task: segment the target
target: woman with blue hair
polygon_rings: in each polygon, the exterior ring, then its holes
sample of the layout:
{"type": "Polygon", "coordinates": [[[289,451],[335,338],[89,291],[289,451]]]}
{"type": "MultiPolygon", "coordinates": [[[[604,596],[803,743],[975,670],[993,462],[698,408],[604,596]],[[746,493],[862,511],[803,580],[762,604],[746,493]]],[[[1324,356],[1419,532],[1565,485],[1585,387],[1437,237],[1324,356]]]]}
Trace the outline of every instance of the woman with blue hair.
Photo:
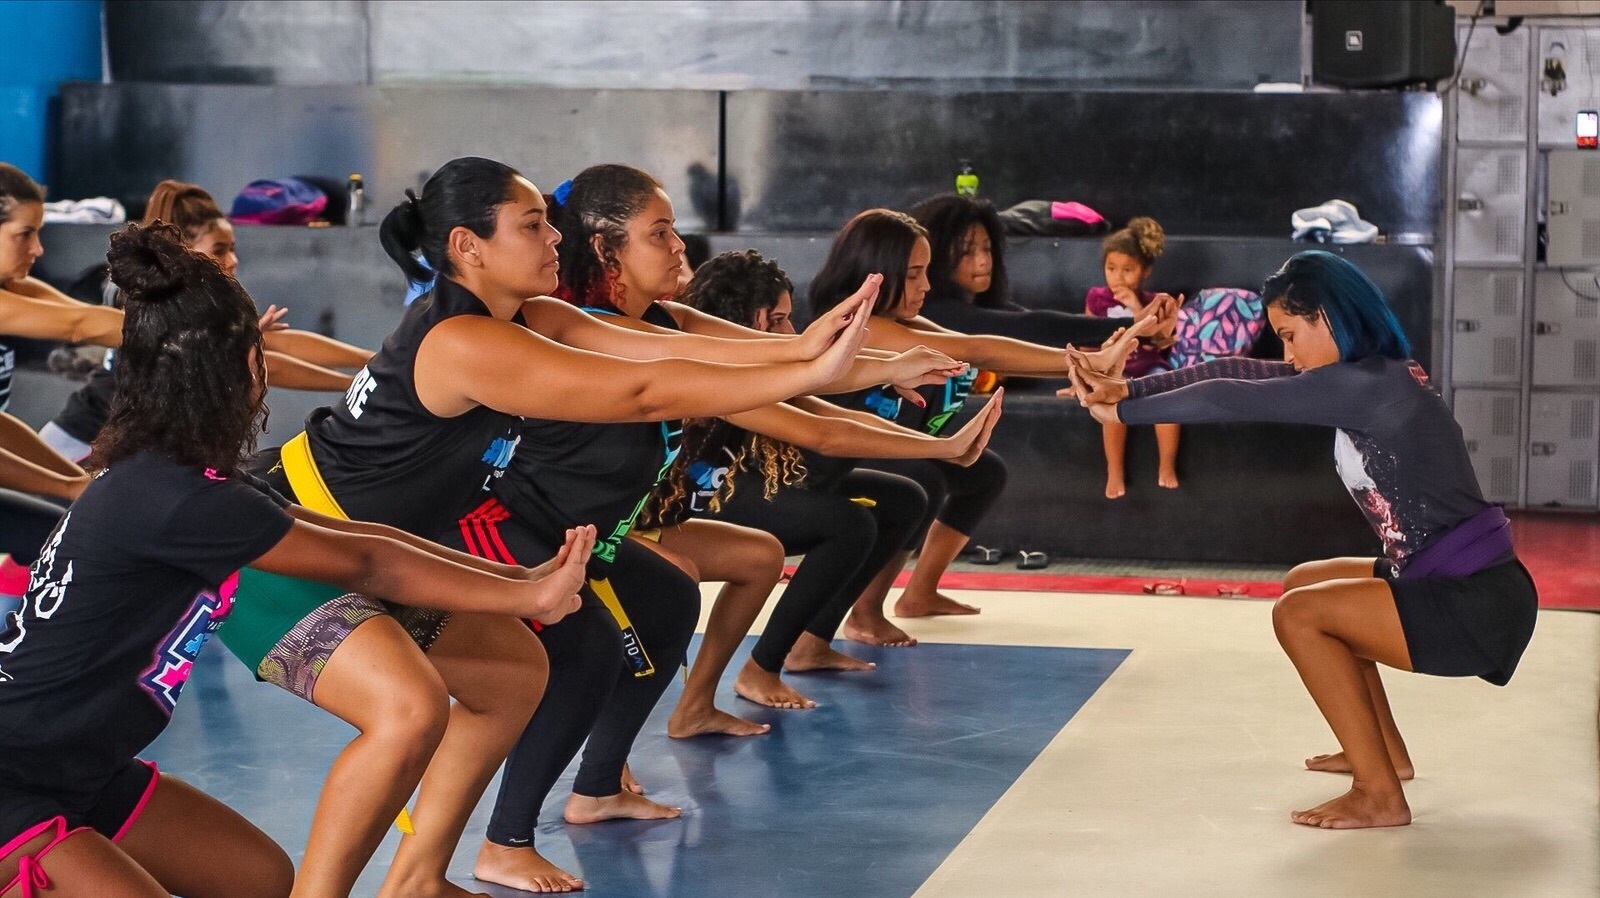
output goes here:
{"type": "Polygon", "coordinates": [[[1377,286],[1353,264],[1324,250],[1298,253],[1264,283],[1267,313],[1286,350],[1284,363],[1231,358],[1133,380],[1105,377],[1081,363],[1073,365],[1071,390],[1098,420],[1133,424],[1257,421],[1335,426],[1335,462],[1341,478],[1383,542],[1384,558],[1334,558],[1302,564],[1288,574],[1272,617],[1277,636],[1343,749],[1307,760],[1309,769],[1354,774],[1349,792],[1290,817],[1296,823],[1329,829],[1405,825],[1412,819],[1400,781],[1413,777],[1413,767],[1384,692],[1377,665],[1439,676],[1477,676],[1497,685],[1507,684],[1533,632],[1537,610],[1536,586],[1515,554],[1507,516],[1482,498],[1459,426],[1410,354],[1410,345],[1377,286]]]}

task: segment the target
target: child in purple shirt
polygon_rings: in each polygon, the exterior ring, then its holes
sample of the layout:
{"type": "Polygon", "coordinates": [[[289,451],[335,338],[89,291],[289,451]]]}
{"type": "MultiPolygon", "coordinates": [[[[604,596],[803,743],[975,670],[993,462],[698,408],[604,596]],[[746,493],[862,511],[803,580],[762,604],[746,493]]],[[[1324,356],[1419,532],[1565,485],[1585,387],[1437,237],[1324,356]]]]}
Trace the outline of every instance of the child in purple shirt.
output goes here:
{"type": "MultiPolygon", "coordinates": [[[[1085,296],[1085,312],[1094,316],[1132,319],[1159,295],[1140,289],[1155,261],[1163,253],[1165,238],[1161,226],[1151,218],[1136,217],[1126,227],[1107,235],[1102,244],[1102,256],[1106,285],[1091,288],[1085,296]]],[[[1117,499],[1126,493],[1124,463],[1127,426],[1119,423],[1103,424],[1103,442],[1107,465],[1106,498],[1117,499]]],[[[1159,449],[1158,483],[1163,488],[1176,489],[1179,484],[1175,466],[1180,430],[1177,424],[1159,424],[1155,427],[1159,449]]],[[[1142,344],[1128,356],[1124,370],[1126,377],[1140,377],[1168,369],[1167,350],[1142,344]]]]}

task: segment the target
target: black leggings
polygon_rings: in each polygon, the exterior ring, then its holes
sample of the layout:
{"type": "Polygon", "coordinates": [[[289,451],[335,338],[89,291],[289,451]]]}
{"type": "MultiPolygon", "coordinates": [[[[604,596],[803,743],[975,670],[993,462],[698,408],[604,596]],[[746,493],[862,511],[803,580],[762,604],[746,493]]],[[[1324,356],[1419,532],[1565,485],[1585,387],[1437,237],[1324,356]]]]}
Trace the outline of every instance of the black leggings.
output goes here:
{"type": "Polygon", "coordinates": [[[831,489],[783,487],[769,500],[764,498],[758,472],[744,473],[746,480],[711,518],[765,531],[779,538],[787,555],[804,556],[774,609],[751,655],[763,670],[777,673],[803,630],[830,641],[847,611],[865,586],[895,553],[902,550],[925,514],[928,499],[920,486],[906,478],[880,472],[853,470],[831,489]],[[852,500],[858,497],[872,500],[871,508],[852,500]]]}
{"type": "Polygon", "coordinates": [[[29,566],[37,559],[45,543],[66,511],[62,506],[31,495],[0,488],[0,552],[9,555],[19,565],[29,566]]]}
{"type": "Polygon", "coordinates": [[[881,459],[864,463],[872,469],[900,475],[914,480],[924,489],[929,499],[928,510],[913,536],[912,542],[920,541],[935,520],[960,533],[969,536],[1003,492],[1007,479],[1007,469],[1002,459],[992,450],[986,449],[973,465],[964,468],[946,461],[925,459],[881,459]]]}
{"type": "MultiPolygon", "coordinates": [[[[699,613],[700,593],[697,584],[674,565],[647,548],[625,538],[612,563],[591,562],[581,608],[555,624],[536,630],[549,658],[549,678],[543,700],[508,757],[488,830],[488,840],[504,846],[531,845],[541,808],[552,787],[588,737],[573,789],[574,793],[598,798],[619,793],[622,771],[634,741],[662,694],[683,664],[699,613]],[[605,579],[629,618],[639,644],[626,646],[615,617],[601,602],[592,583],[605,579]],[[640,677],[625,652],[641,647],[655,671],[640,677]]],[[[513,519],[496,522],[475,511],[476,519],[463,529],[471,538],[457,534],[446,544],[502,562],[533,565],[553,557],[559,544],[513,519]]]]}

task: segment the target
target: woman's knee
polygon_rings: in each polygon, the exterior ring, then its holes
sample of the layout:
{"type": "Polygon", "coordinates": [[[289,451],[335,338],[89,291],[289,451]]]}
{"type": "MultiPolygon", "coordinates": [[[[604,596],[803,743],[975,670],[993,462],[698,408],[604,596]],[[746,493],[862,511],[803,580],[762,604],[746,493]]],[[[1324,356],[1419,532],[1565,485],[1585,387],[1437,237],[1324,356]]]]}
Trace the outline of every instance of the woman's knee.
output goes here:
{"type": "Polygon", "coordinates": [[[1275,633],[1281,644],[1296,637],[1316,632],[1319,628],[1320,610],[1321,603],[1317,594],[1312,588],[1306,586],[1287,590],[1273,606],[1272,619],[1275,633]]]}
{"type": "Polygon", "coordinates": [[[768,575],[779,576],[786,556],[781,542],[773,534],[751,528],[744,529],[726,544],[726,551],[735,569],[748,572],[748,579],[753,580],[767,579],[768,575]]]}
{"type": "Polygon", "coordinates": [[[243,864],[237,857],[231,862],[236,865],[231,872],[238,878],[228,894],[248,898],[286,898],[292,891],[295,875],[295,869],[292,861],[280,846],[263,836],[264,844],[243,864]]]}
{"type": "Polygon", "coordinates": [[[425,670],[412,671],[403,676],[393,676],[383,689],[374,689],[375,697],[360,721],[353,721],[365,736],[404,746],[420,755],[424,763],[441,741],[449,722],[450,696],[442,678],[431,666],[425,670]]]}

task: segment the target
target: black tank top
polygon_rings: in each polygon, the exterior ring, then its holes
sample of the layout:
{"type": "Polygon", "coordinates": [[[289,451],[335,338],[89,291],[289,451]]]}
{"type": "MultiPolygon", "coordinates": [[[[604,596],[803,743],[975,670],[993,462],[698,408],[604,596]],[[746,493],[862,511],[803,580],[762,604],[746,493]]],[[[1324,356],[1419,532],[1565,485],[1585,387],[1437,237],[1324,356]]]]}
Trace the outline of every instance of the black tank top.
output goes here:
{"type": "Polygon", "coordinates": [[[424,408],[415,389],[415,355],[425,336],[440,323],[461,315],[491,316],[487,307],[475,295],[449,278],[439,278],[434,288],[410,306],[400,324],[356,378],[341,403],[315,410],[307,419],[306,430],[313,458],[329,490],[350,518],[390,525],[427,538],[437,537],[486,497],[490,484],[504,472],[516,449],[518,416],[481,406],[454,417],[438,417],[424,408]]]}
{"type": "MultiPolygon", "coordinates": [[[[558,540],[567,528],[591,523],[598,529],[594,558],[610,563],[658,481],[662,479],[679,451],[682,431],[679,421],[617,424],[593,424],[529,418],[521,421],[520,444],[508,475],[495,481],[494,494],[516,518],[550,541],[558,540]]],[[[642,316],[643,321],[665,328],[681,330],[669,312],[653,303],[642,316]]],[[[594,314],[616,314],[604,309],[587,309],[594,314]]]]}

